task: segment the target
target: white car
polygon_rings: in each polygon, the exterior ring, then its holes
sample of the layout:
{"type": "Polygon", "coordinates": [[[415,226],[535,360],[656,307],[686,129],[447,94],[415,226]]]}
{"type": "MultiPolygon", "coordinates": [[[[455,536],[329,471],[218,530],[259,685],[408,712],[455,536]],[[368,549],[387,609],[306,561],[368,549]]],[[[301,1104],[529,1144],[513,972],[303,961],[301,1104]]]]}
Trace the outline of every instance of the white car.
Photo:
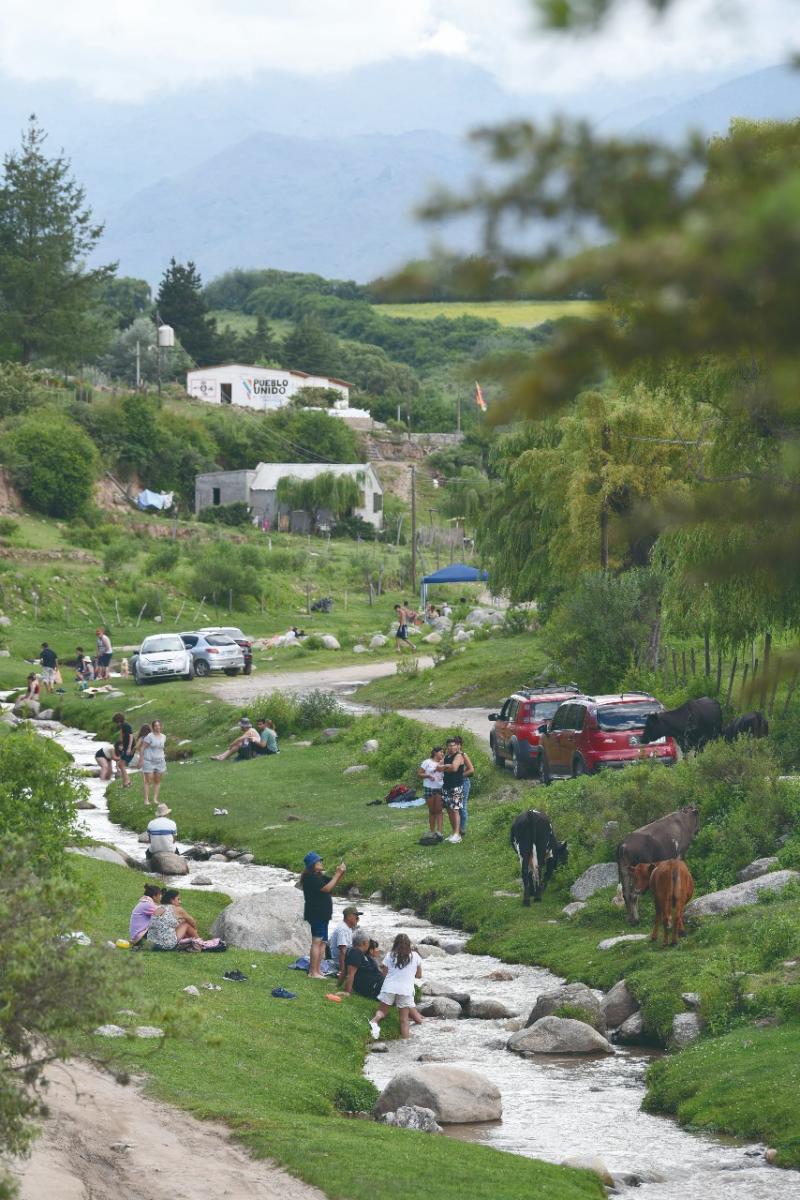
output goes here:
{"type": "Polygon", "coordinates": [[[132,655],[131,668],[134,679],[137,684],[156,679],[181,678],[188,680],[192,678],[194,673],[192,656],[179,635],[166,633],[152,635],[145,638],[138,650],[132,655]]]}
{"type": "Polygon", "coordinates": [[[198,631],[188,631],[180,634],[180,639],[191,655],[195,675],[199,677],[207,676],[213,671],[223,671],[228,674],[237,674],[243,670],[245,663],[242,649],[232,637],[222,633],[205,633],[198,631]]]}

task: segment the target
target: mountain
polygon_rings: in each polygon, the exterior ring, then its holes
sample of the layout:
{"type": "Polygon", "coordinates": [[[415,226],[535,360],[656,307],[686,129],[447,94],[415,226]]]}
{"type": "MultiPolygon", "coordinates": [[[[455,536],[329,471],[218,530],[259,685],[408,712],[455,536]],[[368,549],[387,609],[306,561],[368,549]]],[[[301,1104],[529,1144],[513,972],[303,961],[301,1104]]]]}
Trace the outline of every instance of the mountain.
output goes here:
{"type": "Polygon", "coordinates": [[[759,120],[779,120],[800,119],[800,71],[784,66],[772,66],[728,81],[717,87],[671,107],[642,121],[632,128],[635,134],[670,142],[680,141],[688,130],[696,130],[707,136],[725,134],[733,117],[744,117],[759,120]]]}
{"type": "MultiPolygon", "coordinates": [[[[391,135],[375,134],[341,138],[309,139],[257,132],[189,170],[141,190],[110,215],[100,250],[103,260],[120,259],[120,272],[157,280],[172,255],[179,260],[194,258],[205,280],[235,266],[267,265],[365,281],[426,251],[433,233],[413,219],[412,211],[436,179],[456,188],[464,185],[477,160],[465,140],[430,130],[391,135]]],[[[477,245],[474,223],[461,220],[447,241],[461,248],[477,245]]]]}

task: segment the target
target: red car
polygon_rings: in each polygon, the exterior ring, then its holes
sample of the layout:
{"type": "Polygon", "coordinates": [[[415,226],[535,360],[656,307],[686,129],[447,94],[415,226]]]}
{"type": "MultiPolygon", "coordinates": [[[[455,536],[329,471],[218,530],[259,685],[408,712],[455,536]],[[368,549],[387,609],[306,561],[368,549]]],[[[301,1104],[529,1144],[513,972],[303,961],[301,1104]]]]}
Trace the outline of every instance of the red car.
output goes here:
{"type": "Polygon", "coordinates": [[[654,697],[645,693],[623,693],[613,695],[579,696],[561,704],[551,720],[539,729],[541,750],[541,778],[546,784],[557,778],[572,777],[595,772],[602,768],[619,768],[644,759],[656,759],[666,765],[674,765],[678,757],[678,748],[673,738],[667,737],[643,746],[640,741],[646,718],[651,713],[663,711],[663,705],[654,697]]]}
{"type": "Polygon", "coordinates": [[[515,778],[525,778],[539,773],[540,749],[540,726],[554,715],[563,701],[580,693],[578,686],[569,684],[544,687],[537,689],[523,687],[505,700],[499,713],[490,713],[488,719],[495,723],[489,739],[495,763],[501,767],[510,759],[515,778]]]}

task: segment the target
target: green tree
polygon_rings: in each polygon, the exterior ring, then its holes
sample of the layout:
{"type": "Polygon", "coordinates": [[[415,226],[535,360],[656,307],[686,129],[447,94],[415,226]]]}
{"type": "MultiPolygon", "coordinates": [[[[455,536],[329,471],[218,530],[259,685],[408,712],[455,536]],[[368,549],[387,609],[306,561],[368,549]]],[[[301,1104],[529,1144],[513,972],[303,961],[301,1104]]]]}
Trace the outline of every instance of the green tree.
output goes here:
{"type": "Polygon", "coordinates": [[[152,304],[151,288],[147,281],[130,276],[114,276],[106,281],[99,290],[100,301],[112,312],[115,323],[119,329],[124,329],[131,325],[136,319],[149,314],[152,304]]]}
{"type": "Polygon", "coordinates": [[[108,336],[97,304],[99,291],[113,274],[114,265],[87,268],[85,264],[99,242],[104,226],[93,221],[91,210],[85,205],[85,192],[70,175],[70,162],[61,155],[49,160],[44,151],[46,135],[31,116],[20,150],[5,156],[0,194],[0,345],[7,355],[27,364],[36,356],[67,366],[88,360],[108,336]]]}
{"type": "Polygon", "coordinates": [[[264,365],[274,361],[279,351],[279,345],[274,337],[266,316],[263,312],[258,312],[256,320],[256,330],[242,339],[242,352],[247,362],[264,365]]]}
{"type": "Polygon", "coordinates": [[[310,479],[301,479],[291,476],[285,476],[278,481],[277,494],[278,503],[288,511],[304,511],[311,516],[315,526],[320,524],[324,514],[331,514],[336,520],[352,516],[353,509],[363,503],[362,477],[325,471],[310,479]]]}
{"type": "Polygon", "coordinates": [[[76,800],[84,796],[85,791],[60,748],[40,738],[32,732],[18,731],[0,741],[0,827],[5,835],[25,836],[32,828],[36,830],[36,844],[27,865],[41,874],[48,872],[52,863],[57,862],[67,846],[75,841],[76,800]]]}
{"type": "Polygon", "coordinates": [[[48,398],[48,392],[40,373],[33,369],[14,362],[0,362],[0,419],[25,412],[46,402],[48,398]]]}
{"type": "MultiPolygon", "coordinates": [[[[159,376],[157,353],[157,330],[154,321],[149,316],[140,316],[124,327],[119,329],[104,354],[98,357],[96,365],[113,379],[131,386],[135,386],[137,367],[137,342],[138,346],[139,377],[142,384],[155,383],[159,376]]],[[[176,379],[182,377],[191,365],[191,361],[177,338],[176,345],[168,354],[162,353],[161,366],[161,378],[176,379]]]]}
{"type": "Polygon", "coordinates": [[[7,458],[15,484],[31,507],[50,516],[71,518],[81,513],[91,500],[100,462],[94,444],[80,427],[57,411],[40,410],[26,418],[6,436],[7,458]]]}
{"type": "Polygon", "coordinates": [[[304,371],[312,374],[331,375],[339,369],[340,351],[336,337],[325,329],[316,317],[309,315],[301,318],[284,340],[281,357],[283,365],[290,369],[304,371]]]}
{"type": "Polygon", "coordinates": [[[191,260],[185,264],[178,264],[173,256],[162,278],[156,300],[156,306],[161,320],[172,326],[187,354],[199,365],[208,365],[218,361],[216,343],[217,335],[216,322],[208,313],[208,305],[202,290],[202,281],[195,265],[191,260]]]}

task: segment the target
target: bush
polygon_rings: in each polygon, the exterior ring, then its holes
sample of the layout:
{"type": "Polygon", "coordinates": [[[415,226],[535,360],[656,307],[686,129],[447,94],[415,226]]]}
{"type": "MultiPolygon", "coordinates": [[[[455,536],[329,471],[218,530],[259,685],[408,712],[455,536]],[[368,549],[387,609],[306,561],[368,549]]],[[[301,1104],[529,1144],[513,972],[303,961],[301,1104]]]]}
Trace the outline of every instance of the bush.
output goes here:
{"type": "Polygon", "coordinates": [[[698,975],[695,989],[701,995],[700,1014],[708,1033],[718,1036],[729,1030],[743,1015],[746,1004],[743,993],[742,961],[723,952],[716,952],[709,956],[698,975]]]}
{"type": "Polygon", "coordinates": [[[66,846],[75,842],[76,802],[86,794],[85,789],[60,748],[26,728],[19,728],[0,741],[0,827],[5,838],[16,834],[31,839],[31,848],[27,866],[43,873],[53,870],[61,860],[66,846]]]}
{"type": "Polygon", "coordinates": [[[371,1112],[375,1105],[380,1094],[379,1089],[369,1080],[356,1077],[339,1086],[335,1094],[334,1103],[337,1110],[344,1112],[371,1112]]]}
{"type": "Polygon", "coordinates": [[[0,516],[0,538],[6,539],[11,538],[19,531],[19,525],[17,521],[10,517],[4,516],[0,516]]]}
{"type": "Polygon", "coordinates": [[[181,558],[181,548],[177,541],[170,540],[157,545],[147,556],[145,562],[145,569],[147,573],[167,574],[173,571],[181,558]]]}
{"type": "Polygon", "coordinates": [[[232,502],[227,504],[215,506],[209,506],[201,510],[197,518],[202,522],[212,524],[220,524],[228,526],[245,526],[253,523],[249,505],[244,502],[232,502]]]}
{"type": "MultiPolygon", "coordinates": [[[[800,932],[795,921],[784,913],[772,913],[763,915],[753,930],[750,947],[758,958],[760,968],[766,971],[784,960],[793,958],[800,950],[800,932]]],[[[786,899],[785,893],[779,898],[786,899]]]]}
{"type": "Polygon", "coordinates": [[[99,468],[99,459],[93,443],[80,427],[59,413],[40,411],[17,426],[6,438],[8,461],[14,483],[31,507],[50,516],[72,518],[86,509],[93,495],[94,484],[99,468]]]}
{"type": "Polygon", "coordinates": [[[327,691],[315,690],[300,697],[282,692],[274,692],[257,700],[250,708],[251,719],[262,717],[272,720],[279,736],[336,726],[341,727],[352,723],[353,717],[343,709],[334,695],[327,691]]]}
{"type": "Polygon", "coordinates": [[[603,1024],[602,1019],[581,1005],[565,1003],[554,1009],[552,1015],[560,1018],[576,1020],[585,1023],[602,1032],[605,1032],[600,1028],[603,1024]]]}

